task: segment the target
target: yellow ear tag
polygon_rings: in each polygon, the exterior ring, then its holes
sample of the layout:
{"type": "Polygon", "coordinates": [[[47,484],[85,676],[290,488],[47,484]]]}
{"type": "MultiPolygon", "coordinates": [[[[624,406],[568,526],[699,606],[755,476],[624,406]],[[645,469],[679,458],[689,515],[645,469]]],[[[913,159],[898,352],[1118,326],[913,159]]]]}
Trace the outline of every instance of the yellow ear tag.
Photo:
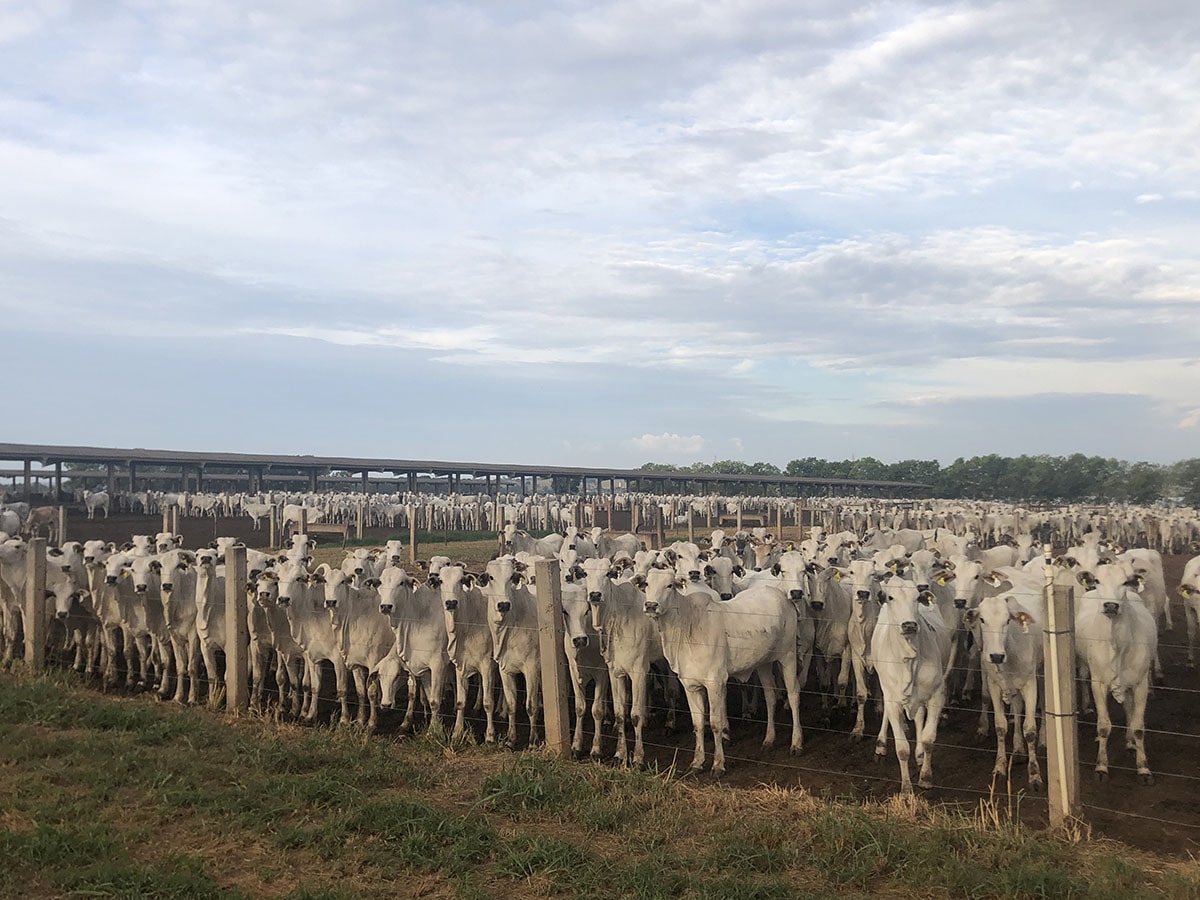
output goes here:
{"type": "Polygon", "coordinates": [[[945,586],[947,582],[946,577],[940,577],[936,579],[936,583],[940,586],[945,586]]]}
{"type": "Polygon", "coordinates": [[[833,578],[836,582],[840,582],[842,579],[842,574],[839,572],[834,574],[833,578]]]}

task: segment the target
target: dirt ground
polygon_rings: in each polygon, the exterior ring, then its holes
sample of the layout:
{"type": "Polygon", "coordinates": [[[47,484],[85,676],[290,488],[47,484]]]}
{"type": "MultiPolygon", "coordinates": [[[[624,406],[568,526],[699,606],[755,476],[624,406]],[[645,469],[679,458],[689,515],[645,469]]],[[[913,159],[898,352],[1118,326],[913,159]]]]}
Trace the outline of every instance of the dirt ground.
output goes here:
{"type": "MultiPolygon", "coordinates": [[[[1187,556],[1164,558],[1166,579],[1175,628],[1160,635],[1160,649],[1167,682],[1155,688],[1148,704],[1146,747],[1156,784],[1146,787],[1138,784],[1131,751],[1124,750],[1123,712],[1110,701],[1115,729],[1109,743],[1111,775],[1103,784],[1092,778],[1096,752],[1094,716],[1081,717],[1079,739],[1081,758],[1080,795],[1092,832],[1148,850],[1182,856],[1200,852],[1200,674],[1186,667],[1186,628],[1182,603],[1175,593],[1187,556]]],[[[725,786],[800,785],[819,795],[847,798],[885,796],[898,790],[899,772],[893,750],[879,763],[874,756],[874,736],[880,717],[874,707],[868,709],[866,741],[852,744],[848,734],[854,715],[823,720],[818,695],[810,690],[803,697],[804,752],[796,758],[788,755],[789,729],[784,721],[775,750],[761,750],[762,723],[738,718],[732,720],[732,740],[726,749],[728,772],[722,781],[725,786]]],[[[923,793],[930,800],[973,807],[991,791],[996,738],[977,739],[978,708],[952,701],[940,731],[933,761],[936,787],[923,793]]],[[[662,768],[689,765],[694,745],[686,709],[675,732],[668,732],[657,715],[646,731],[648,761],[662,768]]],[[[115,515],[107,521],[71,519],[69,537],[124,541],[132,534],[159,531],[159,517],[115,515]]],[[[253,532],[249,518],[239,519],[182,519],[179,525],[188,547],[206,544],[219,534],[240,537],[253,547],[266,544],[266,531],[253,532]]],[[[1012,767],[1012,795],[1006,782],[995,784],[995,798],[1037,828],[1048,821],[1045,794],[1029,794],[1024,764],[1012,767]]],[[[366,536],[381,542],[390,535],[384,529],[371,529],[366,536]]],[[[386,736],[399,720],[389,715],[381,730],[386,736]]],[[[737,691],[730,690],[732,713],[737,713],[737,691]]]]}

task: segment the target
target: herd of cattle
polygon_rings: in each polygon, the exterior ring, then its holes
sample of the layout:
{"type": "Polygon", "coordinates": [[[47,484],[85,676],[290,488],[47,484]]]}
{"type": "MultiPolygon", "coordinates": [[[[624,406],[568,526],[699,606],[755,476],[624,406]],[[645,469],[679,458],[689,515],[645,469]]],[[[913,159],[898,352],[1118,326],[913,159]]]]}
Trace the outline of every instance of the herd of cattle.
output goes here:
{"type": "MultiPolygon", "coordinates": [[[[262,706],[271,680],[287,713],[311,721],[317,717],[324,667],[332,667],[341,718],[350,721],[353,694],[358,720],[369,724],[397,702],[402,676],[408,685],[404,728],[413,727],[421,700],[432,722],[453,702],[455,734],[465,732],[468,708],[482,712],[487,742],[497,740],[496,715],[507,717],[507,739],[516,737],[521,676],[531,743],[537,739],[542,699],[536,568],[541,559],[558,560],[566,656],[574,692],[573,748],[582,754],[589,711],[594,758],[614,736],[616,759],[637,765],[645,760],[644,731],[655,689],[672,710],[682,693],[696,733],[692,768],[706,765],[706,732],[714,734],[711,772],[723,774],[728,735],[727,686],[732,678],[766,717],[765,748],[776,742],[776,712],[785,706],[791,717],[790,750],[802,750],[801,695],[812,677],[823,707],[854,706],[853,738],[863,738],[872,695],[883,702],[874,753],[883,757],[892,735],[903,792],[912,792],[907,721],[913,721],[919,785],[933,785],[932,753],[947,697],[980,697],[980,735],[996,734],[995,772],[1006,772],[1008,753],[1027,757],[1030,787],[1042,784],[1037,755],[1045,591],[1052,581],[1077,587],[1074,629],[1082,704],[1097,709],[1097,776],[1108,775],[1109,696],[1124,707],[1126,740],[1143,784],[1154,780],[1145,754],[1144,721],[1152,677],[1162,677],[1157,649],[1158,627],[1173,625],[1161,553],[1149,547],[1123,549],[1125,542],[1196,551],[1200,520],[1193,510],[1058,510],[1046,512],[929,502],[914,508],[867,500],[808,509],[817,521],[802,540],[784,542],[762,526],[647,550],[640,536],[574,526],[538,539],[519,527],[540,501],[528,497],[506,509],[499,556],[474,568],[441,556],[405,569],[400,541],[347,551],[341,566],[314,565],[310,537],[296,534],[280,552],[246,551],[251,702],[262,706]],[[1052,542],[1060,549],[1050,559],[1041,547],[1052,542]]],[[[186,550],[175,533],[136,536],[121,547],[99,540],[65,542],[48,551],[48,651],[72,654],[76,669],[183,702],[199,702],[202,685],[221,686],[226,640],[225,552],[234,539],[219,539],[210,547],[186,550]]],[[[21,641],[30,511],[17,505],[0,513],[0,590],[4,665],[10,665],[21,641]]],[[[1190,667],[1200,611],[1199,555],[1188,562],[1178,589],[1186,613],[1190,667]]],[[[637,498],[671,510],[696,510],[694,498],[637,498]]],[[[578,500],[557,505],[579,517],[578,500]]]]}

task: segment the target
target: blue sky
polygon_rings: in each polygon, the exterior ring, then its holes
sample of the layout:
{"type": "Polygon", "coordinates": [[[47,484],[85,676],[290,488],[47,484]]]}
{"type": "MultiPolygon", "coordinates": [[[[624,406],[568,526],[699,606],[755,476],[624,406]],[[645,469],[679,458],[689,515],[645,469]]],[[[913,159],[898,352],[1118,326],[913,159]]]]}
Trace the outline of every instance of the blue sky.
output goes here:
{"type": "Polygon", "coordinates": [[[735,458],[781,464],[802,456],[898,458],[1076,452],[1164,462],[1200,455],[1200,117],[1200,20],[1187,2],[876,3],[704,2],[455,3],[0,0],[0,306],[7,376],[6,441],[614,466],[735,458]]]}

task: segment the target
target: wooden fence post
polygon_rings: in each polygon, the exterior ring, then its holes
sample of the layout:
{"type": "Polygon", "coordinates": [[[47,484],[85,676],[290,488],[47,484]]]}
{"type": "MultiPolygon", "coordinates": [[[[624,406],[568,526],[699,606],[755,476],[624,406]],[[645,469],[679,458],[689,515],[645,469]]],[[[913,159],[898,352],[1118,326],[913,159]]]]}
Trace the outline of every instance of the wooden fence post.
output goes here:
{"type": "Polygon", "coordinates": [[[297,524],[297,534],[307,534],[308,518],[308,511],[306,507],[301,506],[299,512],[299,520],[297,524]]]}
{"type": "Polygon", "coordinates": [[[67,509],[65,505],[60,505],[57,510],[57,542],[60,546],[67,541],[67,509]]]}
{"type": "Polygon", "coordinates": [[[688,541],[695,544],[695,531],[694,512],[691,506],[690,502],[685,501],[685,507],[688,523],[688,541]]]}
{"type": "Polygon", "coordinates": [[[661,503],[656,502],[654,507],[655,509],[655,521],[657,545],[656,549],[663,549],[666,545],[664,515],[661,503]]]}
{"type": "Polygon", "coordinates": [[[535,565],[540,657],[542,678],[543,717],[547,749],[560,756],[568,756],[571,752],[570,726],[567,701],[568,677],[564,645],[564,633],[559,560],[540,560],[535,565]]]}
{"type": "Polygon", "coordinates": [[[279,509],[273,502],[270,507],[269,516],[269,546],[274,549],[280,549],[279,509]]]}
{"type": "Polygon", "coordinates": [[[418,546],[418,533],[416,515],[416,506],[408,506],[409,532],[409,538],[411,554],[411,562],[415,564],[417,561],[419,553],[418,546]]]}
{"type": "Polygon", "coordinates": [[[1078,784],[1079,776],[1078,731],[1075,703],[1074,593],[1070,586],[1055,584],[1055,568],[1051,562],[1051,545],[1045,545],[1044,638],[1045,704],[1044,726],[1047,745],[1047,781],[1050,824],[1052,828],[1064,828],[1079,816],[1078,784]]]}
{"type": "Polygon", "coordinates": [[[47,542],[45,538],[36,537],[29,540],[26,546],[26,594],[24,600],[25,665],[30,672],[37,674],[44,672],[48,622],[46,588],[46,577],[47,563],[46,558],[47,542]]]}
{"type": "Polygon", "coordinates": [[[248,708],[249,694],[248,678],[249,646],[247,583],[247,559],[246,548],[242,545],[234,545],[227,549],[225,557],[225,614],[226,618],[225,677],[226,698],[225,707],[227,711],[242,711],[248,708]]]}
{"type": "Polygon", "coordinates": [[[171,526],[171,511],[176,507],[172,506],[164,506],[162,509],[162,518],[161,531],[166,532],[173,532],[171,526]]]}
{"type": "Polygon", "coordinates": [[[743,530],[743,503],[740,497],[737,502],[736,511],[736,530],[740,532],[743,530]]]}
{"type": "Polygon", "coordinates": [[[356,540],[363,541],[365,524],[365,503],[361,501],[357,503],[356,516],[356,540]]]}

